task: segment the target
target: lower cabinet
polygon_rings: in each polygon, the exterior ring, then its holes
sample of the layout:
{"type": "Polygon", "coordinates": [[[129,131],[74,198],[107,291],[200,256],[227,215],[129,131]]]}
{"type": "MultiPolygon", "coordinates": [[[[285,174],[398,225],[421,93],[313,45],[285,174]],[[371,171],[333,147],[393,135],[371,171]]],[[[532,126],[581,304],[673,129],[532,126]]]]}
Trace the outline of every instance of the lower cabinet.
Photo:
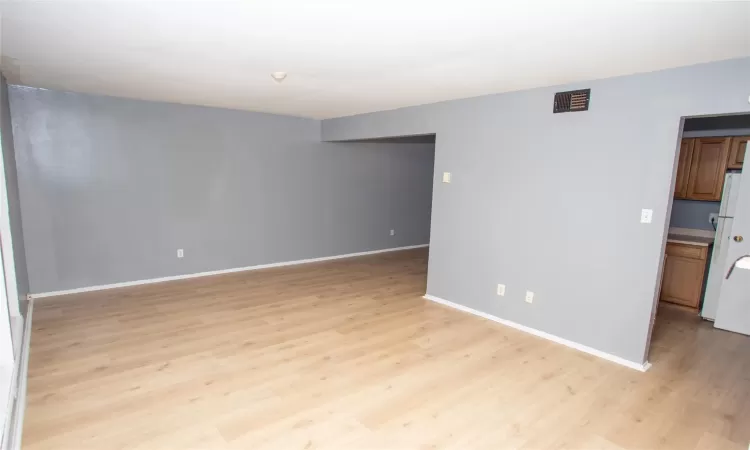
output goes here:
{"type": "Polygon", "coordinates": [[[660,297],[661,301],[677,304],[697,309],[700,303],[704,282],[705,272],[709,248],[705,246],[667,242],[660,297]]]}

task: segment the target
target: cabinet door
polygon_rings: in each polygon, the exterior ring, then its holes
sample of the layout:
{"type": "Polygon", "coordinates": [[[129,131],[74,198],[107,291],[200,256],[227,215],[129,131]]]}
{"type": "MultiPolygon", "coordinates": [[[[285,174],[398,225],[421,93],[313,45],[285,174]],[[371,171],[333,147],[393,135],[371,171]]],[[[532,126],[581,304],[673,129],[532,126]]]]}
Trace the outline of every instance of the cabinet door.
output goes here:
{"type": "Polygon", "coordinates": [[[687,198],[697,200],[720,201],[728,159],[731,138],[700,138],[695,140],[688,183],[687,198]]]}
{"type": "Polygon", "coordinates": [[[732,137],[731,143],[731,147],[728,165],[727,167],[730,169],[742,169],[745,155],[748,143],[748,140],[750,140],[750,136],[732,137]]]}
{"type": "Polygon", "coordinates": [[[694,146],[694,139],[682,139],[680,148],[674,196],[676,198],[683,199],[687,197],[688,180],[690,172],[690,166],[693,154],[694,146]]]}
{"type": "Polygon", "coordinates": [[[663,301],[674,303],[694,308],[698,308],[702,289],[705,264],[704,260],[671,255],[667,254],[663,274],[660,298],[663,301]]]}

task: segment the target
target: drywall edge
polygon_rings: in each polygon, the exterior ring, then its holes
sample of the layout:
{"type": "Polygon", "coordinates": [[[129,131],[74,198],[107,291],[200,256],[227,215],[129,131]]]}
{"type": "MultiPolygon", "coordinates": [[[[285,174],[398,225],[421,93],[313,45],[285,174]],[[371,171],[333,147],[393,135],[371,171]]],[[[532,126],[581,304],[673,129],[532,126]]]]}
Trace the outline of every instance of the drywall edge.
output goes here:
{"type": "Polygon", "coordinates": [[[34,301],[29,301],[24,322],[23,342],[21,347],[20,360],[14,372],[16,391],[10,395],[15,395],[15,401],[12,402],[12,406],[7,418],[7,422],[3,439],[4,449],[11,450],[21,450],[23,426],[25,414],[29,358],[30,354],[30,341],[32,330],[31,326],[34,306],[34,301]]]}

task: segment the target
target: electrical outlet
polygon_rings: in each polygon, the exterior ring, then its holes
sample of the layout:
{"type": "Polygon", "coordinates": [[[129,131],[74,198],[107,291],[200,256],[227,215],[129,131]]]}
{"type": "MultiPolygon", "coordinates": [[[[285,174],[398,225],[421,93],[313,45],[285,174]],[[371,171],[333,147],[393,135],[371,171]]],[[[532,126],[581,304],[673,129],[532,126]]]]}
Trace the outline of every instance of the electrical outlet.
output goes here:
{"type": "Polygon", "coordinates": [[[182,258],[184,257],[184,253],[183,249],[178,249],[177,252],[177,256],[178,258],[182,258]]]}
{"type": "Polygon", "coordinates": [[[395,231],[396,230],[392,229],[390,231],[390,236],[394,236],[395,235],[395,231]]]}
{"type": "Polygon", "coordinates": [[[709,224],[711,224],[715,226],[718,224],[718,220],[719,214],[717,213],[710,213],[709,216],[709,224]]]}
{"type": "Polygon", "coordinates": [[[530,291],[526,291],[525,300],[528,303],[533,303],[534,293],[530,291]]]}
{"type": "Polygon", "coordinates": [[[497,295],[500,296],[504,296],[506,288],[504,284],[498,284],[497,287],[497,295]]]}

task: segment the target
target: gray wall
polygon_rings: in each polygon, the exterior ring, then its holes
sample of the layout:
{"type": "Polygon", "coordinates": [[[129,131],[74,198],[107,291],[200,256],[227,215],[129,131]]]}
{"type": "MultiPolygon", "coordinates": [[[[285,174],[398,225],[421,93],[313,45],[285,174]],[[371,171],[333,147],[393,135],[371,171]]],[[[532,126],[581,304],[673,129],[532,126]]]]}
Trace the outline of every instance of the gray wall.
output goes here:
{"type": "Polygon", "coordinates": [[[223,269],[429,243],[434,144],[406,144],[320,143],[320,121],[265,114],[111,98],[12,86],[10,94],[16,143],[31,291],[35,293],[223,269]],[[176,259],[176,249],[184,248],[185,258],[176,259]]]}
{"type": "Polygon", "coordinates": [[[7,192],[11,235],[18,296],[15,300],[24,299],[29,292],[29,278],[28,278],[21,209],[19,193],[19,186],[16,165],[16,159],[14,149],[14,142],[9,104],[8,88],[5,78],[0,74],[0,131],[2,143],[2,153],[7,192]]]}
{"type": "Polygon", "coordinates": [[[670,220],[670,227],[689,228],[715,231],[715,228],[709,223],[708,218],[710,213],[718,213],[720,208],[720,202],[699,201],[685,200],[674,200],[670,220]]]}
{"type": "Polygon", "coordinates": [[[750,112],[750,59],[746,58],[643,74],[459,100],[322,121],[322,139],[330,141],[437,133],[431,243],[427,293],[640,363],[645,360],[670,212],[680,125],[682,116],[750,112]],[[551,114],[554,92],[580,88],[593,89],[589,112],[551,114]],[[641,208],[654,209],[653,224],[640,224],[639,218],[641,208]],[[442,171],[453,172],[452,184],[438,182],[442,171]],[[506,297],[495,296],[497,282],[507,284],[506,297]],[[526,289],[536,292],[533,305],[522,301],[526,289]]]}

